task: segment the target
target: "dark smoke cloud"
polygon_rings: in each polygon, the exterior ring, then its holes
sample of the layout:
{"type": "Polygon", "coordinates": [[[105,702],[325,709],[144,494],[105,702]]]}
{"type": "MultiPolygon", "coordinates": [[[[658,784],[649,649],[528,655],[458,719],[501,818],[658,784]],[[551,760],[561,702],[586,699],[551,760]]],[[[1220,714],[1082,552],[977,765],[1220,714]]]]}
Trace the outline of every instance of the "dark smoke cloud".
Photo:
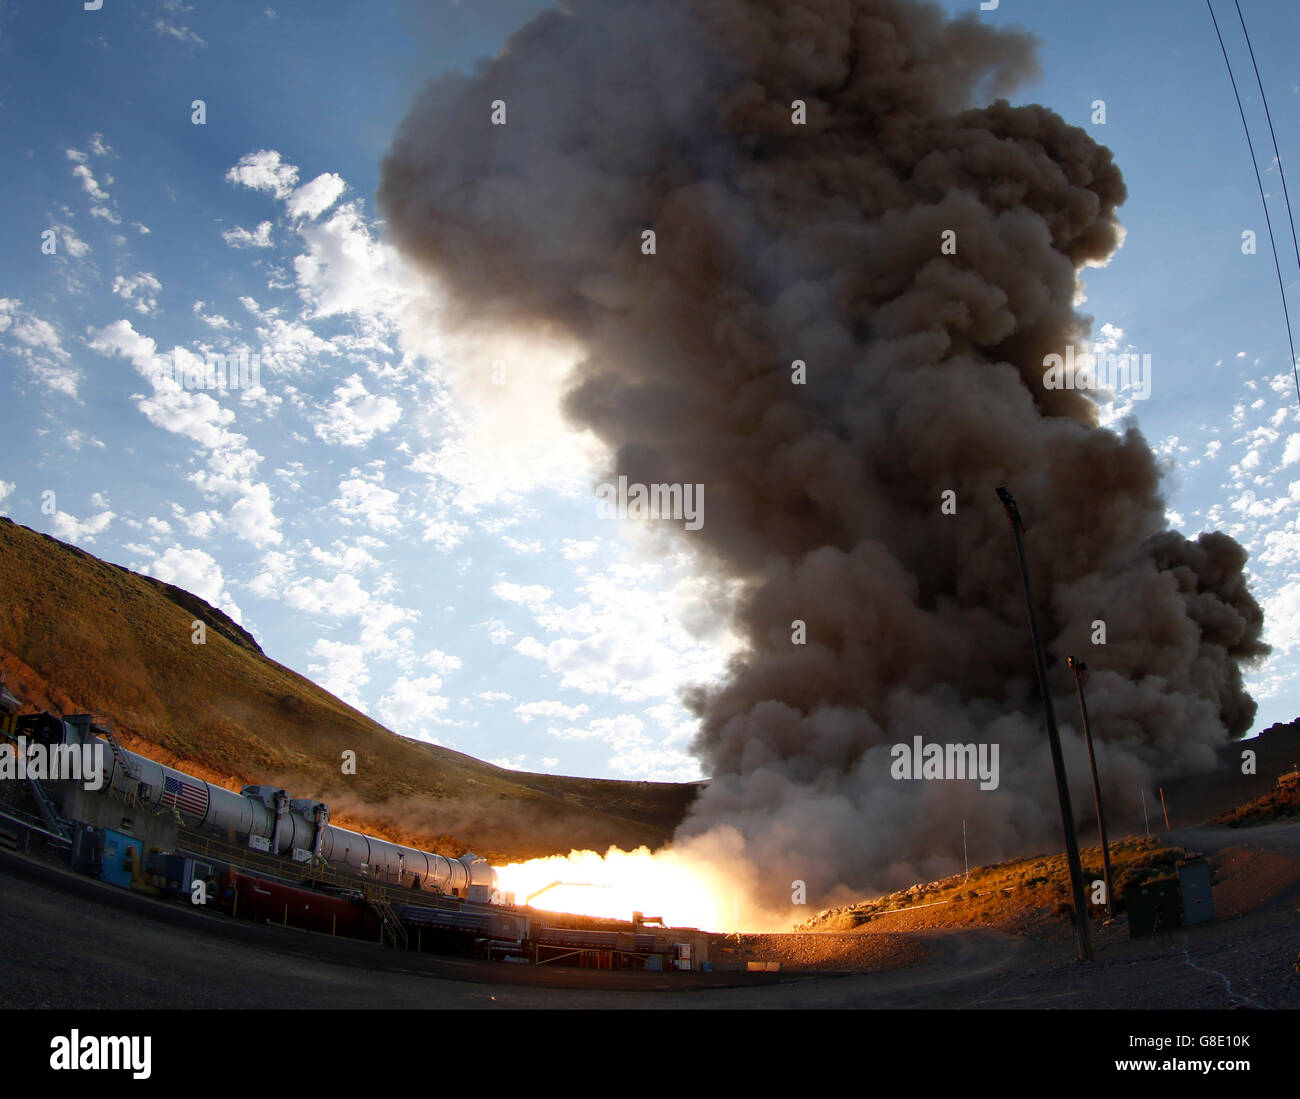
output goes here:
{"type": "MultiPolygon", "coordinates": [[[[706,524],[688,537],[710,571],[746,582],[738,621],[748,645],[721,686],[691,695],[702,724],[696,746],[715,776],[680,835],[747,861],[758,893],[772,900],[799,877],[822,899],[839,887],[890,887],[956,869],[964,817],[980,862],[1059,842],[1060,831],[1013,542],[993,487],[1007,483],[1019,500],[1079,817],[1091,806],[1066,654],[1084,657],[1104,782],[1122,820],[1151,776],[1208,766],[1215,746],[1247,730],[1255,714],[1239,669],[1264,654],[1261,611],[1243,581],[1244,551],[1222,533],[1189,540],[1165,528],[1157,464],[1138,430],[1104,431],[1084,394],[1043,388],[1043,356],[1085,339],[1089,322],[1074,311],[1078,269],[1118,248],[1124,184],[1108,150],[1046,108],[996,100],[1036,73],[1032,39],[902,0],[575,0],[536,19],[475,74],[435,81],[416,103],[385,161],[380,199],[401,248],[436,273],[467,324],[562,332],[585,350],[564,397],[567,415],[609,444],[614,472],[642,482],[704,483],[706,524]],[[999,743],[1003,781],[992,794],[970,784],[892,781],[889,746],[919,734],[929,741],[999,743]],[[489,103],[505,100],[508,125],[488,125],[489,103]],[[657,231],[657,255],[640,254],[642,229],[657,231]],[[791,620],[807,622],[808,644],[791,645],[791,620]],[[957,232],[957,256],[940,255],[941,233],[957,232]],[[807,385],[791,385],[792,360],[807,362],[807,385]],[[791,125],[793,99],[807,102],[807,125],[791,125]],[[1089,643],[1095,619],[1106,621],[1107,644],[1089,643]],[[944,491],[957,493],[957,515],[940,514],[944,491]]],[[[1155,387],[1172,384],[1176,366],[1156,357],[1155,387]]]]}

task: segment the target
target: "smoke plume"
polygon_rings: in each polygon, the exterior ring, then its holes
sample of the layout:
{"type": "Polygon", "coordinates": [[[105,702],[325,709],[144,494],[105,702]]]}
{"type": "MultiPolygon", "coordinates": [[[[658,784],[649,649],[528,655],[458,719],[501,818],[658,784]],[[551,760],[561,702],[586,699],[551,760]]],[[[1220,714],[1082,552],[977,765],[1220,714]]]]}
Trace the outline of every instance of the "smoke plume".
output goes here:
{"type": "MultiPolygon", "coordinates": [[[[538,17],[473,74],[434,80],[412,108],[384,164],[380,200],[400,247],[436,275],[466,325],[562,335],[583,350],[562,397],[568,417],[608,444],[612,475],[643,483],[704,484],[706,523],[684,537],[713,574],[743,581],[738,627],[748,644],[721,685],[689,696],[701,722],[696,747],[714,777],[679,833],[679,845],[727,864],[760,903],[775,909],[801,879],[813,900],[935,877],[961,867],[961,821],[967,821],[974,863],[1060,844],[1060,827],[1014,543],[994,488],[1005,483],[1018,499],[1078,817],[1091,819],[1091,801],[1067,654],[1087,660],[1089,701],[1105,788],[1121,828],[1151,777],[1211,766],[1214,748],[1248,729],[1255,713],[1240,668],[1264,655],[1261,610],[1245,586],[1243,549],[1219,532],[1189,540],[1165,527],[1158,465],[1138,429],[1103,430],[1087,394],[1044,387],[1044,356],[1086,341],[1090,319],[1075,313],[1078,272],[1118,248],[1124,184],[1108,150],[1043,106],[1012,106],[1003,98],[1036,72],[1033,39],[905,0],[573,0],[538,17]],[[999,744],[1000,785],[892,779],[890,746],[925,742],[999,744]],[[792,644],[794,621],[806,623],[806,644],[792,644]],[[490,123],[494,101],[505,107],[505,125],[490,123]]],[[[1155,395],[1175,380],[1177,365],[1155,356],[1155,395]]]]}

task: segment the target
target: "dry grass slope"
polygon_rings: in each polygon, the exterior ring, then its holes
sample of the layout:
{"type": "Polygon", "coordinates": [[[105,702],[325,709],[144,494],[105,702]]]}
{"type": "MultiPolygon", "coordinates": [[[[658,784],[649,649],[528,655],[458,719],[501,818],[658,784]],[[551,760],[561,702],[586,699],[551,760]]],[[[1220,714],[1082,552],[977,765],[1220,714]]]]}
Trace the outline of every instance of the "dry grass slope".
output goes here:
{"type": "MultiPolygon", "coordinates": [[[[1063,917],[1072,918],[1073,909],[1065,854],[1032,856],[972,869],[968,879],[963,873],[868,901],[820,912],[796,930],[847,931],[868,923],[885,932],[932,927],[990,926],[1024,932],[1034,931],[1063,917]]],[[[1126,837],[1112,842],[1110,852],[1117,911],[1123,911],[1127,890],[1144,882],[1175,875],[1177,861],[1188,854],[1183,849],[1164,845],[1157,837],[1126,837]]],[[[1091,883],[1104,877],[1100,847],[1080,849],[1084,882],[1091,883]]],[[[1102,907],[1089,905],[1093,917],[1102,915],[1102,907]]]]}
{"type": "Polygon", "coordinates": [[[507,771],[455,751],[399,737],[263,653],[249,634],[196,596],[97,559],[61,542],[0,518],[0,667],[30,707],[89,713],[115,721],[125,746],[229,787],[256,782],[278,783],[298,797],[315,796],[330,803],[334,821],[454,856],[469,848],[492,859],[527,858],[585,848],[659,846],[668,839],[696,791],[693,785],[584,779],[507,771]],[[356,752],[357,775],[342,775],[340,761],[345,748],[356,752]],[[206,645],[191,643],[192,622],[198,617],[207,624],[206,645]]]}

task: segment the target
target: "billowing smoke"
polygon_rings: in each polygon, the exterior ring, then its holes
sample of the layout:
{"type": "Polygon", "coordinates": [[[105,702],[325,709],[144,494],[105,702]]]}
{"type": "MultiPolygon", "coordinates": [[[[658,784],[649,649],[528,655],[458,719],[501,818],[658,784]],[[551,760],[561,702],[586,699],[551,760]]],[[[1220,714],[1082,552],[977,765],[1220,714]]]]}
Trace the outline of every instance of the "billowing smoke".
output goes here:
{"type": "MultiPolygon", "coordinates": [[[[535,19],[475,73],[436,80],[414,106],[385,161],[380,200],[402,249],[435,272],[466,324],[562,335],[584,351],[563,398],[568,416],[609,445],[611,470],[632,482],[705,485],[705,524],[686,538],[712,573],[744,582],[738,625],[748,644],[722,685],[690,696],[702,722],[696,746],[715,777],[679,833],[679,844],[725,862],[761,903],[776,907],[802,879],[811,898],[906,884],[959,869],[965,819],[974,863],[1060,845],[1060,828],[1013,540],[994,487],[1011,487],[1028,527],[1026,543],[1079,819],[1092,814],[1067,654],[1084,658],[1103,779],[1120,826],[1131,825],[1140,787],[1154,776],[1210,766],[1214,748],[1249,728],[1254,712],[1240,668],[1263,655],[1261,611],[1244,584],[1244,551],[1222,533],[1189,540],[1165,529],[1157,463],[1137,429],[1103,430],[1088,395],[1044,385],[1044,356],[1084,345],[1090,321],[1074,312],[1079,270],[1118,248],[1124,184],[1108,150],[1049,110],[999,100],[1036,71],[1031,38],[904,0],[574,0],[535,19]],[[929,742],[998,744],[1001,778],[995,791],[967,782],[893,779],[891,745],[929,742]]],[[[1154,393],[1177,383],[1178,364],[1154,356],[1154,393]]]]}

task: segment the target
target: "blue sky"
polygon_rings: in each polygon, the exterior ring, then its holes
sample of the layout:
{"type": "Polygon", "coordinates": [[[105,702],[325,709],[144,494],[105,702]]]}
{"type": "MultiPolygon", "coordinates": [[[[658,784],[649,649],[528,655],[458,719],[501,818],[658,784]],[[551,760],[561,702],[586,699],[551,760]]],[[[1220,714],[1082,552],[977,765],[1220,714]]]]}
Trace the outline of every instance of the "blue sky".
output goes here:
{"type": "MultiPolygon", "coordinates": [[[[593,502],[591,442],[565,433],[543,383],[522,419],[504,419],[461,387],[456,342],[438,329],[435,293],[387,244],[373,202],[382,154],[416,91],[431,74],[490,55],[542,4],[507,0],[414,3],[105,1],[99,12],[36,0],[0,0],[0,143],[7,216],[0,220],[0,514],[201,594],[245,624],[273,658],[309,676],[395,730],[516,768],[623,778],[698,778],[678,687],[720,673],[733,640],[703,605],[720,597],[680,554],[648,552],[647,532],[601,518],[593,502]],[[242,351],[261,355],[261,387],[252,391],[157,388],[149,376],[159,365],[242,351]],[[191,123],[193,100],[205,101],[206,124],[191,123]],[[55,254],[42,252],[42,232],[53,229],[55,254]]],[[[1170,520],[1188,533],[1220,526],[1246,544],[1276,655],[1253,680],[1263,726],[1298,715],[1293,664],[1300,647],[1300,420],[1264,220],[1235,103],[1207,12],[1182,0],[1100,3],[1004,0],[981,19],[1027,27],[1040,38],[1043,78],[1016,99],[1044,102],[1112,148],[1129,186],[1125,245],[1106,267],[1085,272],[1085,304],[1101,341],[1153,356],[1150,399],[1108,405],[1108,417],[1130,411],[1169,466],[1170,520]],[[1257,255],[1241,254],[1244,229],[1259,234],[1257,255]],[[1106,124],[1092,124],[1093,100],[1106,101],[1106,124]]],[[[1244,2],[1291,186],[1300,197],[1300,74],[1294,60],[1300,13],[1290,2],[1244,2]]],[[[1215,5],[1245,95],[1290,294],[1300,291],[1277,172],[1234,9],[1215,5]]],[[[531,354],[502,340],[501,361],[531,354]]]]}

